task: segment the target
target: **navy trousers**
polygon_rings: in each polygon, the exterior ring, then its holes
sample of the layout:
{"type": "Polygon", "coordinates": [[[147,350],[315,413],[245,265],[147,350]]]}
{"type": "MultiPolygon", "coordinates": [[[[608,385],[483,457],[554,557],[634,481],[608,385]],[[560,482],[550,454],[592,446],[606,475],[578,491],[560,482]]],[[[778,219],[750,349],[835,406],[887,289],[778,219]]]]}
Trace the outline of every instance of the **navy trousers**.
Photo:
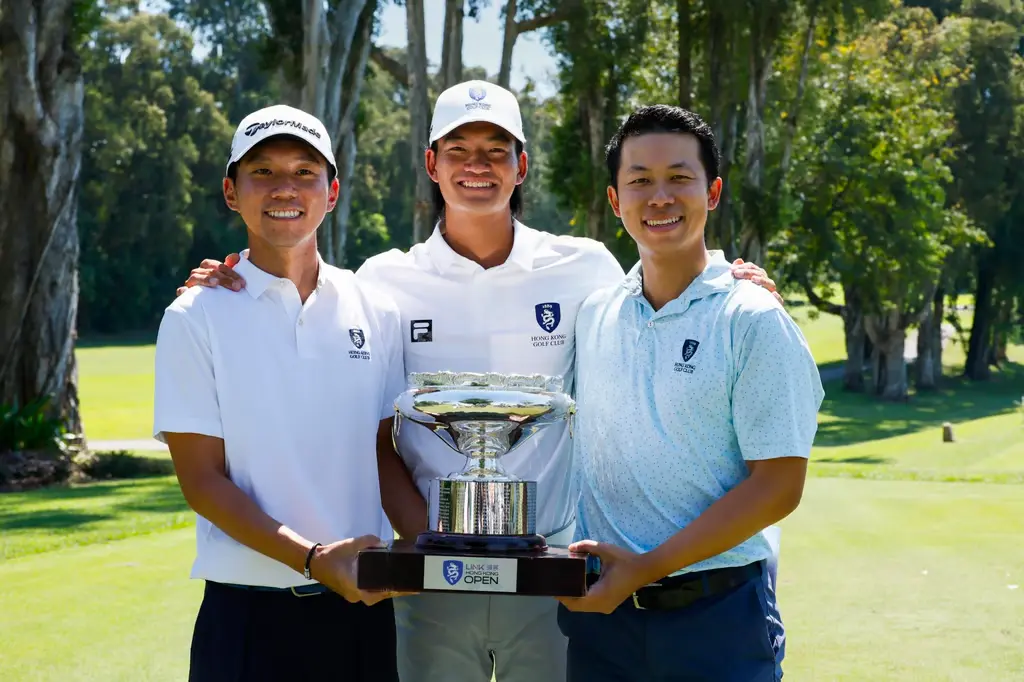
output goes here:
{"type": "Polygon", "coordinates": [[[784,630],[776,603],[773,584],[766,562],[762,562],[749,580],[724,593],[706,595],[683,607],[670,610],[638,610],[629,599],[609,615],[573,612],[560,605],[558,616],[559,627],[568,640],[567,682],[778,682],[782,677],[781,665],[785,648],[784,630]]]}

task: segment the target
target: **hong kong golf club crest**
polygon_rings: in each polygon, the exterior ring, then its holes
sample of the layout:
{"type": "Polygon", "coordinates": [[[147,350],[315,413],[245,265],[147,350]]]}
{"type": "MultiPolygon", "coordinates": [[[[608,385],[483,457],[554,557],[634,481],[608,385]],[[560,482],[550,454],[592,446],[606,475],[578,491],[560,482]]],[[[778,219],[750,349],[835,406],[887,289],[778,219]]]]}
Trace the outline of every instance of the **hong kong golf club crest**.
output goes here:
{"type": "Polygon", "coordinates": [[[538,325],[546,332],[550,334],[558,327],[561,317],[559,303],[553,302],[536,304],[535,309],[535,315],[538,325]]]}
{"type": "Polygon", "coordinates": [[[698,341],[691,339],[686,339],[682,348],[682,355],[684,362],[688,362],[694,355],[698,349],[699,345],[698,341]]]}
{"type": "Polygon", "coordinates": [[[349,331],[350,338],[353,344],[357,349],[361,349],[365,342],[365,336],[363,331],[358,328],[351,328],[349,331]]]}
{"type": "Polygon", "coordinates": [[[463,573],[463,562],[458,560],[447,560],[443,562],[442,569],[444,579],[452,586],[456,585],[462,577],[463,573]]]}

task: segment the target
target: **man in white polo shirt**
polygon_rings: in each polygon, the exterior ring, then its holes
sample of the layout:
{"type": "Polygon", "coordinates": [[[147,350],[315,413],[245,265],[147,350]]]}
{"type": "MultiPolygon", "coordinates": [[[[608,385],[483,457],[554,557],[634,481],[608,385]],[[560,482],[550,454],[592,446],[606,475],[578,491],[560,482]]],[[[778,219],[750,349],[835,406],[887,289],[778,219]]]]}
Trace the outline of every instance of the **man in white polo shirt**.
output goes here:
{"type": "Polygon", "coordinates": [[[564,599],[558,622],[569,639],[568,682],[674,680],[779,681],[786,640],[767,566],[773,551],[763,531],[792,512],[800,501],[823,392],[817,367],[799,328],[766,290],[732,278],[729,263],[705,247],[704,224],[720,197],[719,156],[710,127],[692,112],[661,105],[641,108],[628,117],[607,148],[610,205],[638,246],[641,259],[623,282],[595,293],[581,306],[576,326],[578,427],[574,447],[581,484],[574,549],[597,556],[601,570],[584,598],[564,599]]]}
{"type": "MultiPolygon", "coordinates": [[[[623,280],[623,270],[604,246],[595,240],[544,233],[521,224],[522,186],[528,167],[520,109],[513,93],[487,82],[471,81],[454,86],[437,97],[424,164],[433,182],[436,226],[431,236],[405,253],[395,250],[367,259],[356,276],[388,292],[401,312],[406,372],[443,371],[537,373],[564,377],[566,389],[573,390],[574,328],[578,306],[592,291],[623,280]]],[[[423,594],[395,599],[399,666],[402,682],[489,682],[493,674],[499,682],[561,682],[565,675],[566,641],[557,627],[555,599],[506,595],[423,594]]],[[[537,529],[552,546],[566,546],[573,536],[575,491],[567,428],[565,424],[543,430],[501,461],[511,474],[538,482],[537,529]]],[[[425,429],[409,428],[400,431],[398,443],[400,455],[424,497],[431,479],[462,469],[466,461],[425,429]]],[[[239,288],[247,284],[228,266],[206,259],[185,284],[239,288]]],[[[773,287],[762,269],[750,264],[733,272],[773,287]]]]}
{"type": "MultiPolygon", "coordinates": [[[[350,273],[325,264],[318,256],[315,231],[338,198],[337,170],[328,133],[318,119],[291,107],[274,106],[246,116],[235,132],[222,191],[229,207],[240,214],[247,228],[249,251],[236,267],[249,284],[240,296],[222,289],[191,289],[169,305],[161,323],[156,347],[155,435],[168,444],[183,494],[198,515],[193,576],[206,584],[193,635],[190,671],[191,681],[331,679],[373,681],[396,680],[394,614],[389,595],[361,593],[355,586],[353,558],[360,549],[381,543],[377,536],[387,527],[378,484],[378,458],[388,457],[388,447],[378,451],[378,438],[389,434],[392,399],[404,386],[400,317],[392,301],[350,273]]],[[[394,471],[385,461],[380,472],[394,471]]]]}

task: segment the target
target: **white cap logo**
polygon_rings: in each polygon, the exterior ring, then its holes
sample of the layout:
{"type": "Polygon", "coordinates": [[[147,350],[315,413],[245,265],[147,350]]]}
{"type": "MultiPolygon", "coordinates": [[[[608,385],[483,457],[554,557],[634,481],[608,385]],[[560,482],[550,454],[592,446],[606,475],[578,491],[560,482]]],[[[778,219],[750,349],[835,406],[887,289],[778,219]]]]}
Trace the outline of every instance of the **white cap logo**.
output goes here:
{"type": "Polygon", "coordinates": [[[460,126],[475,122],[485,122],[493,124],[503,129],[521,142],[525,142],[520,108],[515,96],[505,88],[483,81],[469,81],[452,86],[440,94],[435,104],[431,125],[429,143],[431,144],[460,126]]]}
{"type": "Polygon", "coordinates": [[[301,110],[285,105],[274,105],[249,114],[239,123],[233,138],[231,151],[226,168],[226,173],[232,164],[237,162],[249,151],[258,144],[268,139],[279,136],[289,136],[307,143],[322,155],[336,175],[337,167],[329,134],[321,121],[317,118],[301,110]]]}

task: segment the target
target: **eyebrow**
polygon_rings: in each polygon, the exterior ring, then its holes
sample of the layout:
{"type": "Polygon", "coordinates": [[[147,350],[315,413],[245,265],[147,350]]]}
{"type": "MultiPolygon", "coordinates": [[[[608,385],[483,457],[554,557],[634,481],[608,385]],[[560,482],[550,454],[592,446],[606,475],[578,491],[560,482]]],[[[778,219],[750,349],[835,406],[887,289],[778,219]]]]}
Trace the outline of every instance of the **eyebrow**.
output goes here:
{"type": "MultiPolygon", "coordinates": [[[[681,169],[694,170],[691,166],[685,162],[677,162],[667,167],[670,169],[681,169]]],[[[634,164],[628,167],[627,172],[640,172],[649,171],[650,169],[644,166],[638,164],[634,164]]]]}

